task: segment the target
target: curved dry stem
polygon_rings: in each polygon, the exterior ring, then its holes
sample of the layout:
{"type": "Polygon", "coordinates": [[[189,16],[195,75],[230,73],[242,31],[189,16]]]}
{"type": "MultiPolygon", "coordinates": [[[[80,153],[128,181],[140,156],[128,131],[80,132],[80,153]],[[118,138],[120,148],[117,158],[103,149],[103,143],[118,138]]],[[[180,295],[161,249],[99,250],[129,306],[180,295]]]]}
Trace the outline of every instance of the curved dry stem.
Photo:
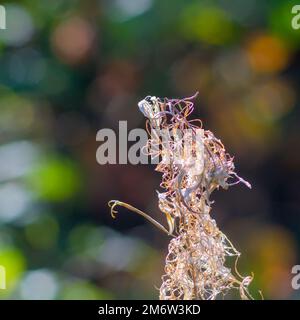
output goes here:
{"type": "Polygon", "coordinates": [[[165,233],[170,236],[174,236],[173,234],[169,232],[166,228],[150,216],[144,212],[134,207],[127,203],[116,200],[110,200],[108,203],[108,205],[111,209],[111,215],[114,219],[116,218],[115,214],[119,212],[116,210],[115,209],[116,206],[119,206],[124,207],[133,212],[134,212],[143,217],[151,223],[156,227],[165,233]]]}

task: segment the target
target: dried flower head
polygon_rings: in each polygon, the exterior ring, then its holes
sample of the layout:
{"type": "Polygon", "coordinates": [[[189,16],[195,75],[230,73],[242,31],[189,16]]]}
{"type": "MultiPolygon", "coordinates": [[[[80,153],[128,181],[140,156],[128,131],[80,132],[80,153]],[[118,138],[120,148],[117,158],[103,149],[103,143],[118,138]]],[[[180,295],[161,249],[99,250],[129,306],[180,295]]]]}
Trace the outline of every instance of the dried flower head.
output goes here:
{"type": "Polygon", "coordinates": [[[240,182],[251,188],[250,184],[241,178],[235,173],[233,159],[226,151],[221,141],[215,137],[213,133],[202,128],[202,122],[198,119],[188,119],[194,108],[193,100],[197,94],[191,97],[182,99],[164,99],[148,96],[138,104],[140,110],[147,118],[146,127],[149,134],[149,139],[144,151],[154,159],[158,159],[156,170],[162,173],[162,180],[160,185],[164,192],[158,194],[159,209],[165,214],[169,226],[168,230],[145,213],[125,203],[114,200],[110,202],[112,214],[116,213],[115,208],[119,204],[143,216],[159,228],[173,237],[169,243],[165,266],[165,273],[162,277],[162,284],[160,288],[160,299],[168,300],[191,299],[216,299],[220,294],[224,295],[231,289],[238,289],[242,299],[252,298],[248,290],[252,276],[242,277],[237,270],[236,264],[240,254],[225,235],[217,226],[216,222],[210,215],[212,202],[210,198],[212,192],[220,187],[225,189],[240,182]],[[235,257],[235,264],[233,269],[226,265],[228,257],[235,257]]]}

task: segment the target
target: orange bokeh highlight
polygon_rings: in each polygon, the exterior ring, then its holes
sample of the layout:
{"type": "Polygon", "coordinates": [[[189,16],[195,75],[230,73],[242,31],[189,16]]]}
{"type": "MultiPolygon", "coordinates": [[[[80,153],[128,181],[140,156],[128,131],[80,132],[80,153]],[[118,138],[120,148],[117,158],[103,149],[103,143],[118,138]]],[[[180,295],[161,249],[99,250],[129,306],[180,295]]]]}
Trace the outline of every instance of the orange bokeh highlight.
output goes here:
{"type": "Polygon", "coordinates": [[[57,26],[52,35],[51,41],[52,47],[55,53],[60,60],[67,64],[80,64],[88,58],[92,48],[93,44],[94,36],[94,32],[91,26],[88,22],[81,18],[77,17],[73,17],[63,22],[57,26]]]}
{"type": "Polygon", "coordinates": [[[264,34],[260,34],[251,38],[246,45],[246,49],[248,57],[250,64],[254,71],[264,73],[271,73],[280,71],[284,69],[288,64],[290,55],[288,49],[285,44],[282,40],[276,37],[269,35],[264,34]]]}

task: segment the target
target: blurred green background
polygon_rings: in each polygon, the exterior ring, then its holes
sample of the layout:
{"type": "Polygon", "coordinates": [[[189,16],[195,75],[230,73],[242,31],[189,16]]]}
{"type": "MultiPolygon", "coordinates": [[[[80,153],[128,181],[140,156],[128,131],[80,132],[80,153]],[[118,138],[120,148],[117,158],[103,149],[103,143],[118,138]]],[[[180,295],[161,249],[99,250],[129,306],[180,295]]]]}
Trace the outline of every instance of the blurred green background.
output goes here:
{"type": "Polygon", "coordinates": [[[291,288],[291,269],[294,264],[300,264],[299,145],[300,31],[291,28],[291,8],[297,1],[220,0],[216,1],[152,0],[75,0],[25,1],[1,1],[7,12],[7,30],[0,30],[0,264],[7,268],[7,290],[0,290],[0,299],[127,299],[157,298],[169,239],[142,219],[121,209],[117,220],[111,220],[107,204],[110,199],[119,199],[146,211],[159,221],[166,222],[158,209],[155,189],[159,186],[160,176],[151,165],[99,165],[96,161],[96,132],[103,127],[118,130],[118,120],[128,120],[128,129],[144,126],[144,118],[137,108],[137,102],[147,95],[174,97],[189,96],[199,90],[195,114],[203,120],[204,126],[220,137],[230,153],[234,155],[238,173],[252,184],[252,190],[239,186],[215,193],[213,213],[220,227],[242,253],[240,268],[244,274],[255,273],[251,291],[258,298],[257,290],[261,289],[266,299],[300,299],[300,292],[291,288]]]}

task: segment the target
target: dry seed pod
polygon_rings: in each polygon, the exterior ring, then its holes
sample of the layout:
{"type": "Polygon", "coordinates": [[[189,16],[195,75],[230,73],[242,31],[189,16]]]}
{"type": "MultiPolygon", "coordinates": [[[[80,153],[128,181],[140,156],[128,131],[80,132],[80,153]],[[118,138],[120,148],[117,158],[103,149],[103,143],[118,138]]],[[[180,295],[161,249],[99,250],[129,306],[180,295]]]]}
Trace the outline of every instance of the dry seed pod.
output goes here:
{"type": "Polygon", "coordinates": [[[143,212],[129,205],[116,201],[112,201],[112,213],[116,213],[114,209],[117,205],[124,206],[143,216],[160,229],[173,237],[169,243],[165,266],[165,273],[162,277],[162,284],[160,288],[160,299],[167,300],[194,299],[215,299],[233,289],[237,289],[242,299],[252,299],[248,289],[252,276],[243,277],[237,272],[236,264],[240,254],[225,235],[220,231],[210,213],[211,207],[210,194],[221,186],[224,190],[230,186],[241,182],[251,188],[250,184],[241,178],[235,173],[233,159],[226,151],[221,141],[214,136],[212,132],[202,129],[202,122],[198,119],[188,120],[188,116],[192,113],[194,106],[192,100],[197,94],[192,97],[183,99],[164,99],[148,96],[138,104],[140,110],[147,118],[147,130],[150,135],[146,149],[151,157],[161,156],[156,170],[162,173],[162,181],[160,185],[166,191],[158,194],[159,208],[166,217],[169,226],[168,230],[143,212]],[[235,257],[236,262],[233,268],[226,266],[228,257],[235,257]],[[236,179],[231,183],[229,179],[236,179]]]}

